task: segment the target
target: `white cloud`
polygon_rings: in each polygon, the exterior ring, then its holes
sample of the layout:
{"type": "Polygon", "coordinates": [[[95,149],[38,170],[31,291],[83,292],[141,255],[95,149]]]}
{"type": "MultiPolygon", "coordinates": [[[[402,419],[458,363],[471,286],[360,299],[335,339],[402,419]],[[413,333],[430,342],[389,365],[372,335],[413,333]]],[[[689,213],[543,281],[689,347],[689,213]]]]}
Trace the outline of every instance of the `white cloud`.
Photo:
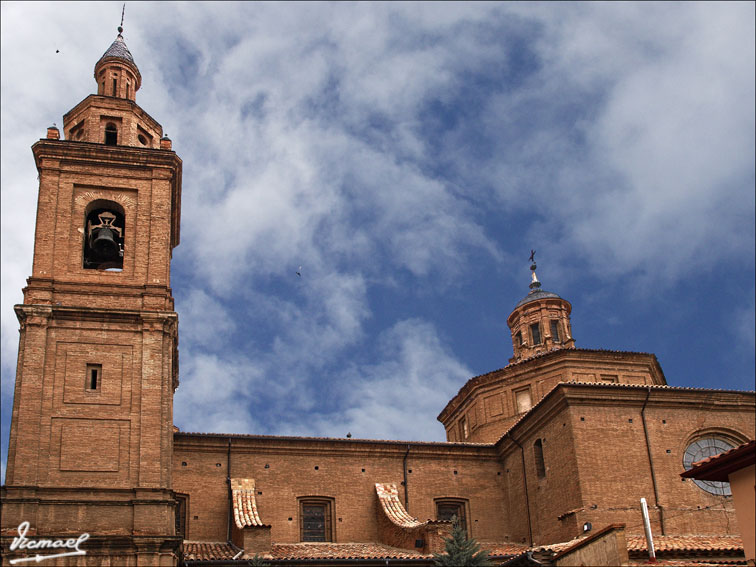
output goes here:
{"type": "MultiPolygon", "coordinates": [[[[656,292],[700,272],[753,254],[754,54],[753,3],[634,4],[424,3],[351,4],[141,3],[127,6],[125,36],[145,80],[136,101],[164,125],[184,163],[181,245],[173,255],[183,279],[174,281],[181,321],[181,385],[176,398],[176,417],[198,430],[268,432],[317,430],[323,433],[427,439],[438,413],[470,374],[439,337],[440,321],[384,319],[373,292],[409,309],[419,293],[440,295],[467,278],[510,278],[517,254],[545,241],[552,272],[568,279],[619,278],[656,292]],[[342,412],[306,413],[347,395],[342,412]],[[383,408],[379,387],[395,393],[394,404],[383,408]],[[386,346],[380,353],[371,349],[380,335],[386,346]]],[[[12,390],[18,326],[11,309],[30,270],[37,176],[28,146],[93,89],[92,66],[114,37],[120,5],[2,3],[2,337],[4,406],[12,390]]]]}
{"type": "Polygon", "coordinates": [[[308,420],[306,430],[301,423],[283,426],[283,430],[303,434],[308,430],[316,434],[340,437],[349,432],[357,438],[424,440],[445,440],[444,428],[435,420],[436,416],[471,374],[442,343],[433,325],[421,320],[404,320],[397,323],[379,337],[381,362],[374,364],[353,364],[341,377],[341,409],[337,412],[315,416],[308,420]]]}

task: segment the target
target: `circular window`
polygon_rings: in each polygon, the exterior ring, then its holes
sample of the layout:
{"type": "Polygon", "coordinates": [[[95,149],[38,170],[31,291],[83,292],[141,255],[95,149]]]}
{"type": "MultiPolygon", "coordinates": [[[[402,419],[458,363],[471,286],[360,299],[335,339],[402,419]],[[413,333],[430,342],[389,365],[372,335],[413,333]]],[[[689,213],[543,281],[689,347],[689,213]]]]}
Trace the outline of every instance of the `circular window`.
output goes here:
{"type": "MultiPolygon", "coordinates": [[[[683,460],[684,470],[689,470],[694,463],[734,448],[732,443],[720,437],[708,436],[696,440],[691,443],[685,451],[683,460]]],[[[707,492],[717,495],[730,496],[731,494],[730,484],[726,482],[712,481],[693,479],[694,483],[707,492]]]]}
{"type": "Polygon", "coordinates": [[[138,137],[139,142],[144,145],[147,145],[147,140],[144,136],[140,134],[138,137]]]}

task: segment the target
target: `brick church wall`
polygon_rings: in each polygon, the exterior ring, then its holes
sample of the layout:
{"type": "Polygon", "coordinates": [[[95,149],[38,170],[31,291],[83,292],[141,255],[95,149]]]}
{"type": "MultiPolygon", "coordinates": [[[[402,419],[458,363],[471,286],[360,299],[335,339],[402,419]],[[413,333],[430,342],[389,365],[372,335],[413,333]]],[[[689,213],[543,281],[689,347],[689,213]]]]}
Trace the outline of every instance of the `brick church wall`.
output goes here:
{"type": "MultiPolygon", "coordinates": [[[[409,444],[407,459],[408,513],[421,521],[436,518],[435,498],[452,498],[468,501],[468,524],[472,536],[482,540],[500,540],[509,519],[504,504],[505,478],[492,446],[475,446],[346,440],[273,438],[248,436],[231,436],[231,477],[236,478],[254,478],[258,512],[263,523],[272,525],[271,538],[275,543],[300,542],[299,497],[332,498],[333,538],[336,542],[380,541],[378,517],[383,513],[376,495],[375,483],[395,482],[399,486],[400,500],[404,503],[403,462],[409,444]]],[[[189,495],[187,518],[188,530],[186,538],[192,540],[225,541],[228,515],[227,454],[229,436],[176,433],[174,445],[174,491],[189,495]]]]}
{"type": "MultiPolygon", "coordinates": [[[[649,390],[640,388],[562,385],[497,445],[508,470],[510,512],[526,519],[520,450],[509,438],[514,437],[524,448],[532,529],[535,544],[567,540],[581,534],[583,524],[589,522],[596,528],[615,523],[624,523],[629,534],[639,534],[643,532],[639,499],[644,496],[648,500],[654,533],[662,534],[660,516],[664,515],[664,530],[667,534],[704,533],[738,534],[732,498],[709,494],[690,481],[682,482],[678,474],[683,470],[683,453],[695,436],[714,434],[732,439],[735,444],[752,436],[754,429],[754,394],[743,392],[689,391],[653,389],[644,411],[661,513],[657,507],[643,424],[642,410],[649,390]],[[533,447],[536,439],[542,440],[546,477],[538,478],[533,447]]],[[[526,526],[512,536],[521,540],[527,536],[526,526]]]]}

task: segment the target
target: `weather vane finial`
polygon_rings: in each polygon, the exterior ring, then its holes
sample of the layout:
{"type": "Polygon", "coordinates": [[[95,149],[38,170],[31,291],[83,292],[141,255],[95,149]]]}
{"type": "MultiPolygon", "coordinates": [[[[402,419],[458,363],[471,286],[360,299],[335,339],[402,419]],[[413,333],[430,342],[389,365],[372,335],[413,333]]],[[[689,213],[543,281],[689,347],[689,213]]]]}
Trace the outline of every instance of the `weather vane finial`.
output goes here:
{"type": "Polygon", "coordinates": [[[532,278],[530,286],[531,292],[535,292],[539,287],[540,289],[541,284],[537,277],[536,272],[535,273],[537,266],[534,257],[537,250],[531,249],[531,251],[529,259],[531,263],[530,269],[532,272],[532,278]]]}
{"type": "Polygon", "coordinates": [[[118,28],[117,28],[120,35],[123,31],[123,25],[125,10],[125,2],[124,2],[122,10],[122,15],[120,24],[118,28]]]}

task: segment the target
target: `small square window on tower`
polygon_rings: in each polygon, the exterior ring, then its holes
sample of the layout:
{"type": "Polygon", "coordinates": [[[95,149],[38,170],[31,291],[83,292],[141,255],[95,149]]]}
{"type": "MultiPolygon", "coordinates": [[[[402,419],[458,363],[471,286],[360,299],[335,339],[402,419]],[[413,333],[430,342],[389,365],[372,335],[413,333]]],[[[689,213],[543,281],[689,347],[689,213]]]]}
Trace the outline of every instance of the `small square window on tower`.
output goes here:
{"type": "Polygon", "coordinates": [[[102,373],[102,365],[98,364],[87,364],[86,369],[85,386],[85,390],[90,391],[98,391],[101,389],[102,373]]]}

